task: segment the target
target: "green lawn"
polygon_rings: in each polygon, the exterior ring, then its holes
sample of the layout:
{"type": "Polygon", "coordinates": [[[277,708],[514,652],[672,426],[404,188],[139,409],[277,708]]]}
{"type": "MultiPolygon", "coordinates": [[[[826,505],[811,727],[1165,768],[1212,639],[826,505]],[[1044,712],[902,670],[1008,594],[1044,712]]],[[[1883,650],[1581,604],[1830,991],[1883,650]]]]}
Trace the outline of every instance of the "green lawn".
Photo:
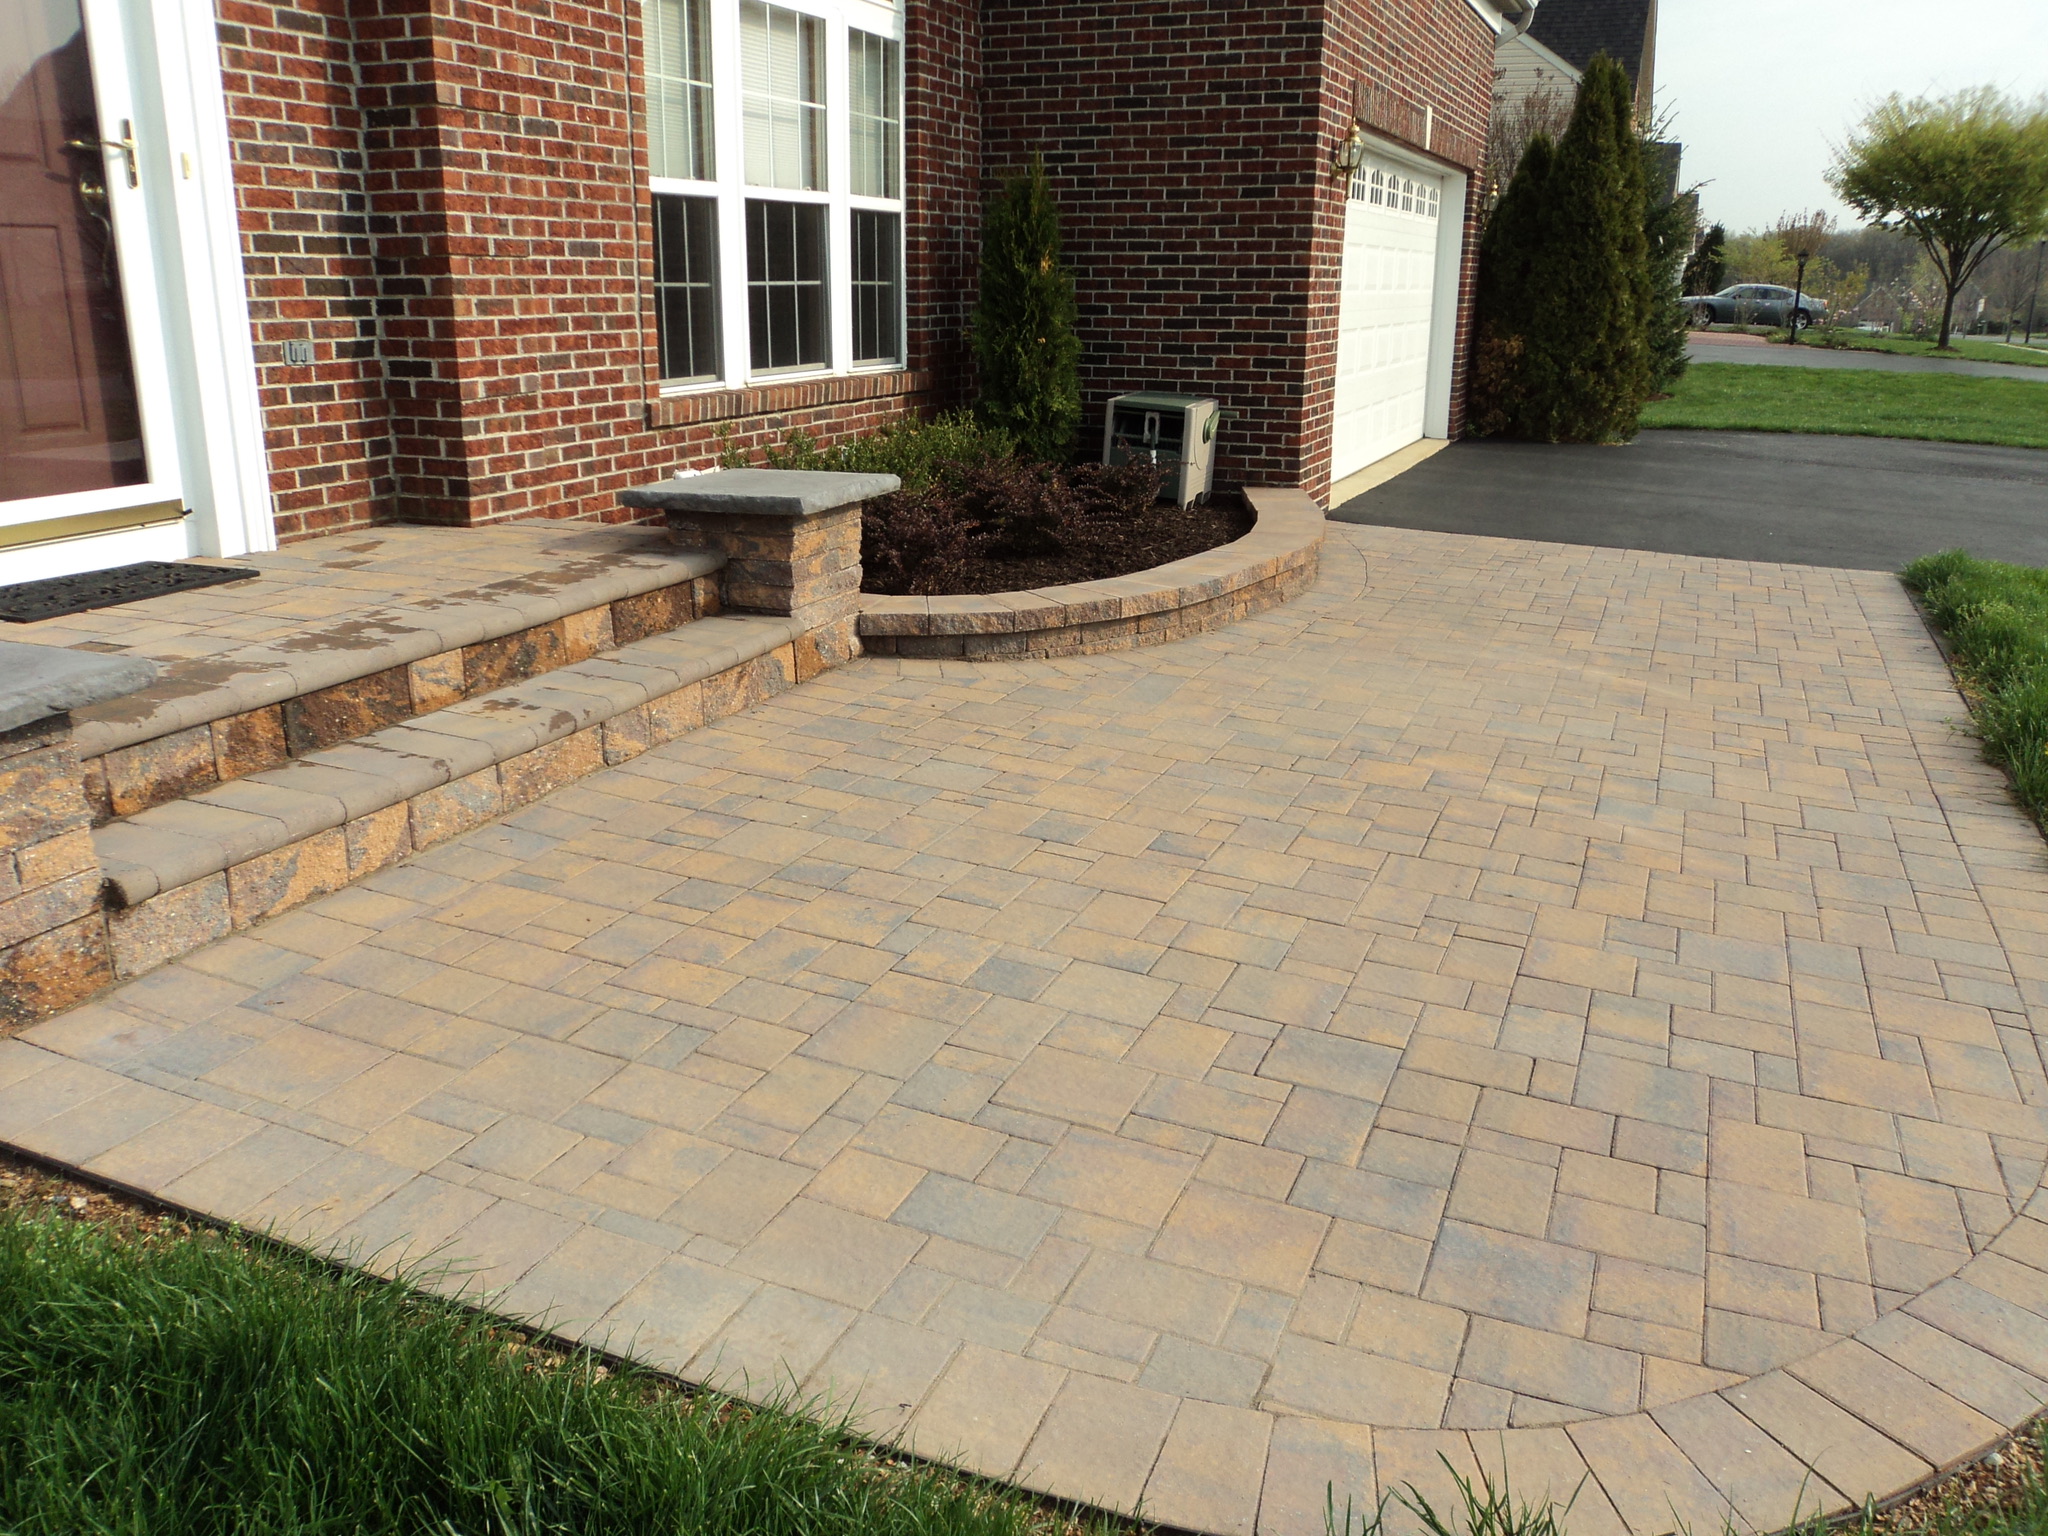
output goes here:
{"type": "Polygon", "coordinates": [[[2048,368],[2048,349],[2005,344],[1981,338],[1954,337],[1949,352],[1940,351],[1932,341],[1909,337],[1879,336],[1847,330],[1838,332],[1809,333],[1800,343],[1843,349],[1883,352],[1901,355],[1935,357],[1957,357],[1969,360],[2048,368]]]}
{"type": "Polygon", "coordinates": [[[2048,380],[1998,379],[1943,374],[1695,362],[1682,377],[1670,398],[1649,404],[1641,420],[1647,428],[1697,428],[1881,436],[2048,449],[2048,380]]]}
{"type": "Polygon", "coordinates": [[[564,1361],[526,1346],[521,1334],[403,1285],[388,1285],[223,1235],[126,1236],[89,1223],[18,1212],[0,1217],[0,1531],[10,1536],[539,1536],[543,1533],[700,1536],[1064,1536],[1079,1529],[1066,1516],[1022,1495],[921,1465],[889,1463],[835,1424],[684,1393],[585,1356],[564,1361]]]}
{"type": "Polygon", "coordinates": [[[1900,574],[1948,642],[1988,758],[2009,769],[2022,802],[2048,829],[2048,571],[1976,559],[1958,549],[1917,560],[1900,574]]]}

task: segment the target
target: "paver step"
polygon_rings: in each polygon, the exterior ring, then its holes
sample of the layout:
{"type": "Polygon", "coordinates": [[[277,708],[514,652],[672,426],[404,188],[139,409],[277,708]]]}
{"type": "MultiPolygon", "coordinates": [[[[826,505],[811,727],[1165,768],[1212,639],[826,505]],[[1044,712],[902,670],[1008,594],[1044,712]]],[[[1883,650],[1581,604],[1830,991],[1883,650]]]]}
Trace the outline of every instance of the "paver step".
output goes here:
{"type": "Polygon", "coordinates": [[[78,713],[74,735],[95,820],[105,822],[185,797],[203,785],[236,780],[361,735],[571,664],[718,612],[720,555],[640,540],[557,560],[549,567],[384,604],[238,645],[163,662],[160,682],[136,694],[78,713]]]}
{"type": "Polygon", "coordinates": [[[118,969],[132,974],[483,822],[607,764],[619,762],[794,684],[800,623],[772,616],[724,615],[707,618],[475,697],[98,827],[92,835],[108,893],[118,969]],[[123,960],[123,930],[135,940],[123,960]],[[175,897],[186,911],[163,909],[175,897]],[[160,921],[142,920],[156,907],[160,921]]]}

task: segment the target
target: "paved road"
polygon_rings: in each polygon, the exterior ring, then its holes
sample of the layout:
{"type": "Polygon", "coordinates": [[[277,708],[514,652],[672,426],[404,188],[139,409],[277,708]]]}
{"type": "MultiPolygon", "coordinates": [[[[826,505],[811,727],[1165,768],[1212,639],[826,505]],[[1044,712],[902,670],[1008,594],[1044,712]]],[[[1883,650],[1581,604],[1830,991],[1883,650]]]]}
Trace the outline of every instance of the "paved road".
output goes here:
{"type": "Polygon", "coordinates": [[[683,1374],[858,1406],[870,1432],[981,1472],[1213,1534],[1322,1536],[1325,1508],[1413,1482],[1441,1507],[1483,1465],[1590,1536],[1778,1528],[1913,1484],[2034,1412],[2048,1319],[2048,1227],[2015,1216],[2039,1187],[2048,1137],[2039,915],[2048,905],[2039,838],[1953,720],[1964,707],[1898,584],[1884,575],[1334,526],[1318,584],[1297,601],[1211,635],[1130,654],[1023,663],[858,662],[168,966],[0,1046],[0,1138],[209,1214],[392,1260],[437,1249],[503,1303],[683,1374]]]}
{"type": "Polygon", "coordinates": [[[1888,353],[1774,345],[1755,346],[1694,340],[1688,342],[1688,354],[1692,361],[1882,371],[1959,374],[1968,376],[2009,378],[2048,384],[2048,367],[1902,355],[1888,353]]]}
{"type": "Polygon", "coordinates": [[[1986,557],[2048,566],[2048,451],[1815,435],[1651,430],[1626,448],[1485,442],[1461,442],[1331,513],[1346,522],[1730,558],[1869,569],[1895,569],[1921,554],[1958,545],[1986,557]]]}

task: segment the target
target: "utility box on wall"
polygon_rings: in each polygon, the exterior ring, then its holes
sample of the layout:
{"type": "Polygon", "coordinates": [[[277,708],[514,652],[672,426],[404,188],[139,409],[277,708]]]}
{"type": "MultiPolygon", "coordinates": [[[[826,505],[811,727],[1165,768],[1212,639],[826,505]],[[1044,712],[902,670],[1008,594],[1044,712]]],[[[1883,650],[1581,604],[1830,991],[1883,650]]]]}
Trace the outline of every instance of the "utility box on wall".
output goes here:
{"type": "Polygon", "coordinates": [[[1110,465],[1139,462],[1156,464],[1167,472],[1160,495],[1183,506],[1209,497],[1213,472],[1214,438],[1219,418],[1219,403],[1211,398],[1143,392],[1117,396],[1108,401],[1102,462],[1110,465]]]}

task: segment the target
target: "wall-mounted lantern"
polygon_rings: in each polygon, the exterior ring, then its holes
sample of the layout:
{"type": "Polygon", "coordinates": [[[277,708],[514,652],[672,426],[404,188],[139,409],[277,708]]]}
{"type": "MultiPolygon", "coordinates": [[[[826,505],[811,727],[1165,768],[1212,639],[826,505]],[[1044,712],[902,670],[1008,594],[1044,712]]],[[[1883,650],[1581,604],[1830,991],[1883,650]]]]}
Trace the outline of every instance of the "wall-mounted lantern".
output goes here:
{"type": "Polygon", "coordinates": [[[1333,159],[1333,168],[1342,180],[1348,181],[1358,170],[1363,163],[1366,155],[1366,143],[1361,123],[1354,119],[1348,134],[1337,146],[1333,159]]]}

